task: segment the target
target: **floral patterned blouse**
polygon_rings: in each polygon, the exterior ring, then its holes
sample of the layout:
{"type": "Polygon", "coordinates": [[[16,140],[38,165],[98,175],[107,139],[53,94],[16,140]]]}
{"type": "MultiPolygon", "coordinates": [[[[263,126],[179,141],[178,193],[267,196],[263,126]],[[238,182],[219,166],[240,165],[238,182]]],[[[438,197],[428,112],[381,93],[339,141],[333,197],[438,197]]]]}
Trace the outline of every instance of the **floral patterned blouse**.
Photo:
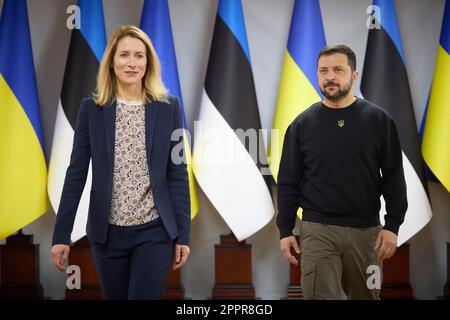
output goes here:
{"type": "Polygon", "coordinates": [[[117,99],[116,124],[114,154],[113,184],[109,223],[121,226],[127,226],[143,224],[155,219],[160,216],[155,206],[147,159],[145,135],[145,106],[142,102],[136,101],[128,101],[118,98],[117,99]]]}

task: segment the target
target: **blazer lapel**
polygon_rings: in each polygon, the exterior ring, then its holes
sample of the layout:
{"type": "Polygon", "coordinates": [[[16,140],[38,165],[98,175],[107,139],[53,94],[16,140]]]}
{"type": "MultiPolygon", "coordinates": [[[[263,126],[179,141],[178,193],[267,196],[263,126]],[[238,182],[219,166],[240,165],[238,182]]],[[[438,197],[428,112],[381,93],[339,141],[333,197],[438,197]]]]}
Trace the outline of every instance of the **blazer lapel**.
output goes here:
{"type": "Polygon", "coordinates": [[[152,145],[156,120],[157,115],[158,103],[156,102],[151,102],[149,99],[145,107],[145,130],[146,142],[147,160],[149,168],[150,168],[150,159],[152,149],[152,145]]]}
{"type": "Polygon", "coordinates": [[[104,122],[107,150],[110,161],[111,168],[113,168],[114,158],[115,131],[116,117],[116,103],[115,101],[106,107],[103,107],[104,122]]]}

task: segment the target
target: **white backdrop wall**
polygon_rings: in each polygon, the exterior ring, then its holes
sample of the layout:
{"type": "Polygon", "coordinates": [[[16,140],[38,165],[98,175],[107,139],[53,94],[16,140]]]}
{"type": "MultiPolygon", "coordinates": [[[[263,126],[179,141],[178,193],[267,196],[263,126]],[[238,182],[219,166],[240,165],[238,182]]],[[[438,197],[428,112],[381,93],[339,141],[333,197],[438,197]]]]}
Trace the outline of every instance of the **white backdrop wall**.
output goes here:
{"type": "MultiPolygon", "coordinates": [[[[262,126],[270,130],[277,97],[281,67],[288,36],[293,0],[242,0],[262,126]]],[[[31,33],[47,159],[50,153],[56,110],[60,93],[70,37],[70,32],[66,27],[66,9],[75,0],[28,0],[28,9],[31,33]]],[[[191,129],[198,113],[218,1],[214,0],[169,0],[173,31],[180,78],[188,125],[191,129]]],[[[396,6],[417,122],[419,126],[433,74],[435,58],[443,12],[444,0],[396,0],[396,6]]],[[[410,279],[416,297],[423,299],[434,299],[441,294],[446,280],[446,242],[450,241],[450,196],[440,185],[429,183],[434,215],[430,223],[410,241],[410,279]]],[[[182,274],[187,298],[202,299],[210,297],[214,281],[214,245],[219,242],[219,235],[228,232],[228,227],[199,188],[200,212],[192,224],[191,257],[182,274]]],[[[263,299],[278,299],[284,296],[288,280],[288,267],[279,251],[278,233],[273,219],[269,224],[248,240],[253,246],[253,280],[257,296],[263,299]]],[[[353,48],[357,56],[359,73],[363,62],[367,38],[366,9],[372,2],[365,0],[320,0],[327,44],[345,43],[353,48]]],[[[65,286],[65,274],[58,272],[51,264],[49,255],[55,215],[51,208],[46,214],[24,229],[25,233],[34,235],[34,242],[40,245],[40,277],[46,296],[55,299],[63,299],[65,286]]],[[[108,38],[120,24],[139,24],[143,0],[103,0],[105,20],[108,38]]],[[[358,79],[356,86],[356,94],[360,95],[358,79]]]]}

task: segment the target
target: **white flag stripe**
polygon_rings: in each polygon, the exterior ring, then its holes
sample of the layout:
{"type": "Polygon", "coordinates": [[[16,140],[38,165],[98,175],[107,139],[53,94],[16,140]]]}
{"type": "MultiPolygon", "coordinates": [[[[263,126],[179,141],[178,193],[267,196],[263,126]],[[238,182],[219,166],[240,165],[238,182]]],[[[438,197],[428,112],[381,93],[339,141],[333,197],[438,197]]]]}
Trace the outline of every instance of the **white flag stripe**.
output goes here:
{"type": "Polygon", "coordinates": [[[246,149],[235,133],[210,100],[205,90],[203,92],[199,118],[205,134],[200,136],[196,133],[193,156],[193,168],[197,181],[216,209],[239,241],[246,239],[266,225],[273,217],[274,209],[270,193],[264,180],[259,170],[246,149]],[[234,160],[240,159],[244,161],[229,161],[229,158],[223,161],[216,161],[221,159],[214,159],[204,154],[204,150],[213,150],[219,147],[224,155],[232,155],[234,160]]]}
{"type": "MultiPolygon", "coordinates": [[[[410,239],[424,227],[430,220],[432,216],[432,210],[425,190],[416,172],[406,155],[403,152],[403,164],[405,177],[407,188],[408,209],[405,215],[405,219],[399,230],[398,237],[398,246],[400,246],[410,239]]],[[[380,218],[383,225],[384,223],[384,215],[386,214],[384,198],[381,198],[382,206],[381,205],[380,218]]]]}
{"type": "MultiPolygon", "coordinates": [[[[61,102],[59,101],[53,137],[52,147],[48,175],[48,193],[50,202],[56,214],[58,211],[66,172],[70,162],[70,157],[73,143],[74,131],[64,113],[61,102]]],[[[91,174],[92,170],[90,162],[88,175],[81,199],[78,207],[71,238],[73,243],[86,235],[86,226],[89,203],[89,195],[92,178],[91,174]]]]}

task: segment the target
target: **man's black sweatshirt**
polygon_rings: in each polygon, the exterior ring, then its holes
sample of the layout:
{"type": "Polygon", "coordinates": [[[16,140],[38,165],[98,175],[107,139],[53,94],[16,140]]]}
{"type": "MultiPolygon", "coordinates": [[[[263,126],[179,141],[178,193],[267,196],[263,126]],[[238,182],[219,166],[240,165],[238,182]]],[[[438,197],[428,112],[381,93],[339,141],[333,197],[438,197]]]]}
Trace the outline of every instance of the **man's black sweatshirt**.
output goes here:
{"type": "Polygon", "coordinates": [[[402,151],[396,126],[392,117],[379,107],[358,97],[353,103],[346,107],[338,109],[328,107],[320,102],[313,105],[298,116],[287,129],[284,140],[281,162],[278,176],[277,193],[278,209],[277,224],[282,238],[292,235],[298,207],[303,209],[302,220],[341,226],[364,228],[379,225],[380,196],[383,195],[386,205],[385,228],[397,234],[407,208],[406,186],[402,163],[402,151]]]}

